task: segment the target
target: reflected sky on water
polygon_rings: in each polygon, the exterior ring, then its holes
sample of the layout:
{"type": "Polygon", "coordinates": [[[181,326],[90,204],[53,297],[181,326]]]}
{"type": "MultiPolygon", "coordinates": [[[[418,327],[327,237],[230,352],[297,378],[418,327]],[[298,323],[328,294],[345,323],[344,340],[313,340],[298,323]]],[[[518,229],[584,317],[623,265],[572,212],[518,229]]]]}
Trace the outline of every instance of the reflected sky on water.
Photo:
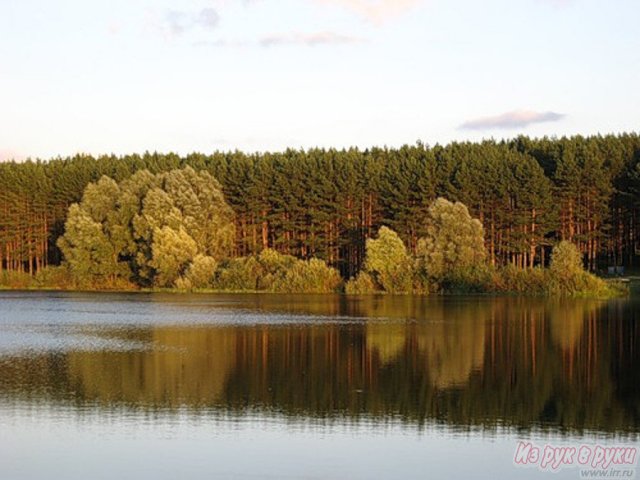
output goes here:
{"type": "MultiPolygon", "coordinates": [[[[516,478],[542,478],[552,474],[513,467],[513,453],[517,438],[529,438],[568,444],[596,441],[636,445],[640,422],[640,306],[635,299],[604,301],[475,297],[443,298],[255,295],[92,294],[0,292],[0,459],[8,478],[46,478],[47,468],[68,478],[105,477],[170,478],[181,471],[208,478],[400,478],[425,478],[427,469],[437,475],[497,478],[490,473],[518,474],[516,478]],[[38,463],[27,461],[36,452],[38,463]]],[[[578,478],[575,468],[555,478],[578,478]]]]}

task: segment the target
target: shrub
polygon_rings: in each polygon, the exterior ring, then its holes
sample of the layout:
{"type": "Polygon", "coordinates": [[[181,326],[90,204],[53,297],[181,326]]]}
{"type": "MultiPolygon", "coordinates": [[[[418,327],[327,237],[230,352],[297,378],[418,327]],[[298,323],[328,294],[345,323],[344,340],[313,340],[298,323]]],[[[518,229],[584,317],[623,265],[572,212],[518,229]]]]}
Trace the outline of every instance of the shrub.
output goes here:
{"type": "Polygon", "coordinates": [[[292,256],[280,253],[272,249],[265,249],[258,255],[257,260],[261,269],[261,273],[258,278],[257,290],[274,291],[276,285],[282,283],[287,273],[299,260],[292,256]]]}
{"type": "Polygon", "coordinates": [[[549,278],[547,284],[548,293],[552,295],[567,296],[613,296],[616,294],[613,288],[607,282],[584,270],[582,260],[582,256],[575,245],[566,241],[562,241],[552,250],[551,262],[549,270],[549,278]]]}
{"type": "Polygon", "coordinates": [[[477,265],[472,265],[455,269],[450,273],[445,276],[442,282],[442,286],[447,293],[487,293],[495,290],[495,279],[496,275],[494,269],[487,265],[482,263],[477,265]]]}
{"type": "Polygon", "coordinates": [[[188,292],[194,290],[194,287],[192,283],[188,278],[184,277],[181,277],[176,280],[175,284],[175,288],[181,291],[185,291],[188,292]]]}
{"type": "Polygon", "coordinates": [[[33,282],[38,288],[48,288],[71,289],[75,287],[75,282],[74,277],[67,267],[63,266],[48,266],[36,272],[33,282]]]}
{"type": "Polygon", "coordinates": [[[8,271],[4,270],[6,271],[1,271],[0,280],[0,285],[1,285],[7,288],[16,289],[26,289],[30,287],[32,280],[31,276],[27,273],[14,271],[8,271]]]}
{"type": "Polygon", "coordinates": [[[334,269],[328,266],[324,261],[317,259],[312,259],[307,261],[298,260],[288,269],[283,277],[277,279],[272,286],[272,291],[286,293],[331,293],[336,292],[341,283],[341,279],[339,273],[334,269]]]}
{"type": "Polygon", "coordinates": [[[346,283],[345,288],[345,293],[350,295],[365,294],[369,294],[379,292],[379,290],[376,286],[374,281],[368,273],[361,271],[356,277],[352,278],[346,283]]]}
{"type": "Polygon", "coordinates": [[[276,275],[285,272],[293,266],[298,260],[293,256],[280,253],[273,249],[267,248],[258,255],[258,260],[267,273],[276,275]]]}
{"type": "Polygon", "coordinates": [[[48,266],[39,270],[32,276],[27,273],[19,272],[4,271],[0,273],[0,286],[12,289],[44,289],[67,290],[79,289],[96,290],[133,290],[137,288],[134,284],[124,277],[95,277],[91,280],[87,279],[78,279],[66,264],[61,266],[48,266]]]}
{"type": "Polygon", "coordinates": [[[495,275],[493,285],[494,290],[499,292],[520,293],[535,295],[543,295],[547,293],[548,272],[539,266],[532,269],[524,269],[518,268],[511,264],[508,264],[497,271],[497,275],[495,275]]]}
{"type": "Polygon", "coordinates": [[[573,243],[566,241],[562,241],[554,247],[551,255],[550,272],[554,279],[566,286],[570,287],[572,283],[579,281],[584,271],[582,257],[578,249],[573,243]]]}
{"type": "Polygon", "coordinates": [[[251,291],[259,290],[258,286],[259,280],[264,274],[263,268],[255,257],[242,257],[230,260],[223,264],[218,273],[214,283],[214,287],[221,290],[236,291],[246,290],[251,291]]]}
{"type": "Polygon", "coordinates": [[[509,264],[499,269],[494,277],[493,285],[494,291],[503,292],[520,293],[530,295],[607,297],[623,295],[628,292],[624,285],[607,282],[588,272],[583,269],[581,256],[576,246],[568,242],[560,242],[553,250],[550,268],[546,269],[539,267],[528,269],[521,269],[509,264]]]}
{"type": "MultiPolygon", "coordinates": [[[[341,283],[341,279],[338,272],[319,259],[301,260],[289,255],[281,254],[272,249],[266,249],[257,256],[245,257],[233,259],[224,263],[218,271],[216,279],[213,283],[214,287],[222,290],[241,291],[266,291],[286,293],[328,293],[337,291],[341,283]]],[[[183,282],[184,287],[189,285],[183,282]]]]}
{"type": "MultiPolygon", "coordinates": [[[[214,281],[217,268],[217,263],[215,259],[211,257],[203,255],[197,255],[187,270],[183,279],[191,286],[187,289],[193,288],[198,289],[211,287],[214,281]]],[[[183,282],[185,287],[188,284],[183,282]]]]}

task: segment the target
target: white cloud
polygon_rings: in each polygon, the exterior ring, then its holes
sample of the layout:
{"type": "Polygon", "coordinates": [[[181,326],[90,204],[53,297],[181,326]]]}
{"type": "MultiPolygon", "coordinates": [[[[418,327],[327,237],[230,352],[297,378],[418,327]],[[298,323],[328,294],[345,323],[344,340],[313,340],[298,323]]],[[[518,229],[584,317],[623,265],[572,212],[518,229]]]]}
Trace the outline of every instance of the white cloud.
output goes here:
{"type": "Polygon", "coordinates": [[[165,17],[165,26],[167,31],[172,35],[176,36],[181,35],[189,30],[196,28],[211,29],[215,28],[218,24],[220,18],[217,10],[210,8],[205,8],[195,12],[190,12],[174,10],[168,11],[165,17]]]}
{"type": "Polygon", "coordinates": [[[538,3],[545,3],[555,7],[564,7],[569,6],[572,2],[573,4],[573,0],[537,0],[538,3]]]}
{"type": "Polygon", "coordinates": [[[349,10],[357,14],[367,20],[378,25],[405,13],[425,1],[423,0],[313,0],[318,3],[328,5],[335,5],[349,10]]]}
{"type": "Polygon", "coordinates": [[[259,40],[259,44],[264,47],[280,46],[287,45],[318,46],[321,45],[338,45],[358,43],[364,41],[356,37],[330,32],[315,32],[313,33],[303,33],[277,34],[264,37],[259,40]]]}
{"type": "Polygon", "coordinates": [[[499,129],[508,129],[525,127],[529,125],[539,123],[554,122],[563,119],[565,115],[549,111],[545,112],[539,112],[524,110],[516,110],[498,115],[479,118],[467,121],[460,126],[461,129],[474,130],[499,129]]]}
{"type": "Polygon", "coordinates": [[[285,46],[296,46],[309,47],[339,45],[346,45],[366,42],[362,38],[326,31],[322,32],[304,33],[298,32],[267,35],[251,41],[246,40],[220,39],[194,42],[194,46],[203,47],[232,48],[263,47],[267,48],[285,46]]]}
{"type": "Polygon", "coordinates": [[[215,39],[217,40],[206,40],[194,42],[193,45],[197,47],[206,47],[229,48],[243,48],[247,47],[252,46],[252,43],[244,40],[215,39]]]}

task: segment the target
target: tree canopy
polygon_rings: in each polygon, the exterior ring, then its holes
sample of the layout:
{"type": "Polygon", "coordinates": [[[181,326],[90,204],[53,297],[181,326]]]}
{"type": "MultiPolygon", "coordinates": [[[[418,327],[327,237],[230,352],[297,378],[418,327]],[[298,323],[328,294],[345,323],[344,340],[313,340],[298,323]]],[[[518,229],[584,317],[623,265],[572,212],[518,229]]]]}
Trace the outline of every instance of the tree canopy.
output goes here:
{"type": "MultiPolygon", "coordinates": [[[[426,215],[430,204],[438,197],[466,204],[470,215],[484,224],[487,261],[495,267],[510,264],[520,268],[548,265],[552,246],[564,239],[575,244],[590,271],[610,265],[638,265],[640,246],[640,135],[633,133],[618,135],[532,139],[523,136],[510,140],[428,146],[421,143],[397,148],[288,150],[276,153],[220,152],[184,155],[151,153],[94,157],[85,155],[41,161],[0,162],[0,255],[2,270],[34,274],[48,265],[59,265],[63,256],[58,244],[73,203],[92,203],[88,218],[74,220],[80,229],[93,229],[87,219],[100,223],[115,195],[119,203],[117,210],[123,219],[107,219],[107,224],[121,225],[136,216],[135,225],[122,231],[102,229],[104,235],[141,255],[140,262],[126,260],[135,275],[153,282],[150,261],[153,251],[131,247],[153,234],[155,227],[167,226],[178,232],[180,224],[198,245],[208,244],[205,255],[218,258],[216,251],[228,247],[225,234],[206,239],[207,231],[198,227],[207,223],[209,212],[201,207],[208,192],[206,172],[216,180],[215,189],[233,210],[233,256],[253,256],[268,248],[302,259],[320,258],[339,270],[344,278],[354,277],[364,266],[366,243],[383,225],[396,231],[412,255],[427,230],[426,215]],[[162,175],[177,169],[184,173],[166,178],[162,175]],[[114,181],[100,181],[105,175],[114,181]]],[[[111,263],[100,265],[101,276],[113,274],[109,269],[122,266],[111,263]]],[[[96,243],[94,251],[104,248],[96,243]]]]}
{"type": "Polygon", "coordinates": [[[443,198],[438,198],[429,208],[427,214],[425,236],[420,239],[417,246],[418,268],[424,269],[426,275],[431,278],[438,279],[454,275],[464,270],[481,264],[485,259],[484,230],[480,221],[471,217],[466,206],[460,202],[451,202],[443,198]]]}
{"type": "Polygon", "coordinates": [[[89,281],[107,282],[122,278],[144,285],[171,286],[189,270],[195,282],[203,263],[224,259],[232,253],[234,238],[233,210],[226,203],[219,183],[207,172],[197,172],[189,167],[155,175],[144,169],[119,184],[104,175],[98,182],[89,184],[80,202],[70,207],[64,234],[59,240],[58,244],[73,275],[81,283],[89,281]],[[192,265],[197,257],[197,265],[192,265]]]}

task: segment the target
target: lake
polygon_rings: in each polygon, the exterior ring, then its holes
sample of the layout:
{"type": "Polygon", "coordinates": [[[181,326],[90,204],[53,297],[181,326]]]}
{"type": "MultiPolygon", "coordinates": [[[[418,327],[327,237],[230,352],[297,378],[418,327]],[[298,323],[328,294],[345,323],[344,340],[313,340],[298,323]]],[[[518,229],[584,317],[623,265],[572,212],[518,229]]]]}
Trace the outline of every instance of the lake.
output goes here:
{"type": "MultiPolygon", "coordinates": [[[[637,298],[607,301],[472,297],[431,298],[264,295],[209,295],[1,292],[0,297],[0,479],[64,478],[69,479],[160,479],[191,478],[274,479],[581,478],[582,466],[566,463],[554,473],[534,463],[516,465],[514,457],[518,445],[603,448],[622,446],[637,449],[640,430],[640,303],[637,298]]],[[[636,468],[625,463],[621,478],[631,478],[636,468]]]]}

